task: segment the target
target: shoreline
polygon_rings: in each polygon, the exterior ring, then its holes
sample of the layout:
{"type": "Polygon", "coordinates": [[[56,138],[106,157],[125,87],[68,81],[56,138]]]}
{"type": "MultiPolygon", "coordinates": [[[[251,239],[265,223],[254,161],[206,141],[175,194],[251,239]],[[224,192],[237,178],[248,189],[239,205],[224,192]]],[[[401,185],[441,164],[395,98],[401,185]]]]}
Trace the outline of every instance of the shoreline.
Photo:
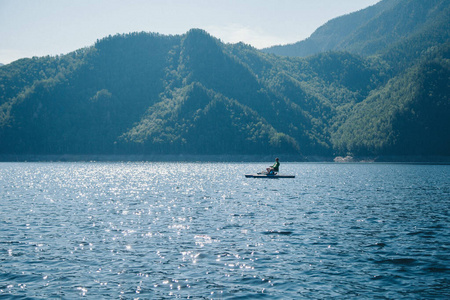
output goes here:
{"type": "Polygon", "coordinates": [[[298,162],[337,163],[427,163],[450,164],[450,156],[388,156],[366,157],[354,157],[348,156],[344,157],[340,156],[335,157],[317,156],[305,156],[284,154],[274,155],[191,155],[185,154],[163,155],[75,155],[71,154],[53,155],[40,155],[30,154],[24,155],[8,154],[0,155],[0,162],[137,162],[141,161],[158,162],[262,162],[273,161],[277,155],[281,161],[288,162],[298,162]]]}

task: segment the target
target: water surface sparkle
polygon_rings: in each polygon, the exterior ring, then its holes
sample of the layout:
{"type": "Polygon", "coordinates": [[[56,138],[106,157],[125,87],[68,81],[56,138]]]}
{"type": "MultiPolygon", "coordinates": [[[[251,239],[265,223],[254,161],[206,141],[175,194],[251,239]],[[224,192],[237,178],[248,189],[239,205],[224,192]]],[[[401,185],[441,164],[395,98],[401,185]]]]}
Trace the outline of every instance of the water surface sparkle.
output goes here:
{"type": "Polygon", "coordinates": [[[283,173],[295,174],[297,178],[273,180],[247,179],[242,175],[264,169],[264,164],[184,163],[0,163],[0,296],[24,296],[32,298],[213,298],[252,298],[265,297],[270,299],[351,297],[374,298],[446,298],[450,293],[450,232],[449,228],[450,188],[450,166],[379,164],[282,164],[283,173]]]}

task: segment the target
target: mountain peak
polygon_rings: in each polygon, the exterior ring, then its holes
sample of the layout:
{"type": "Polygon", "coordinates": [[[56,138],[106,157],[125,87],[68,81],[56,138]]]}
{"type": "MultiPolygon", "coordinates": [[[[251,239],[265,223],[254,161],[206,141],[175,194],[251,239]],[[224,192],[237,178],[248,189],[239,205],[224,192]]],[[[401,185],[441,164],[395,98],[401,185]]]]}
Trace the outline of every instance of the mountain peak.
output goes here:
{"type": "Polygon", "coordinates": [[[382,53],[396,44],[409,37],[420,34],[431,27],[445,29],[450,21],[449,12],[450,4],[449,0],[411,0],[407,1],[395,0],[385,0],[362,10],[330,20],[318,29],[307,39],[293,44],[262,49],[265,52],[279,55],[303,57],[327,51],[346,51],[364,56],[382,53]],[[433,22],[441,23],[434,26],[433,22]]]}
{"type": "Polygon", "coordinates": [[[184,48],[191,49],[197,49],[201,51],[202,51],[202,47],[203,48],[209,49],[207,48],[212,47],[218,48],[219,46],[220,41],[214,37],[212,36],[204,30],[200,29],[191,29],[185,34],[183,39],[182,40],[182,44],[184,48]]]}

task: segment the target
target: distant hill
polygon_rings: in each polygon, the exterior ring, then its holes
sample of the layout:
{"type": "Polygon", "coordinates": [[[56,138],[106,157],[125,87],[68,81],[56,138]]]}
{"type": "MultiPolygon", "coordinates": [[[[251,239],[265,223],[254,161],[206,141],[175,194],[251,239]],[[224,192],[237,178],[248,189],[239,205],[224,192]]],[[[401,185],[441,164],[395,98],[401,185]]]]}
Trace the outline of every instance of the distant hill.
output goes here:
{"type": "MultiPolygon", "coordinates": [[[[401,2],[392,0],[381,2],[365,13],[372,29],[379,21],[379,31],[399,36],[385,40],[375,56],[355,51],[325,51],[304,58],[280,56],[264,53],[244,44],[224,44],[204,31],[196,28],[182,35],[168,36],[145,32],[111,36],[99,40],[92,46],[62,56],[21,59],[0,68],[0,155],[83,155],[139,154],[289,155],[295,157],[353,155],[374,157],[395,155],[450,156],[450,62],[450,46],[447,27],[441,28],[444,15],[434,12],[414,30],[404,30],[394,26],[387,31],[383,16],[401,2]]],[[[409,10],[396,10],[397,18],[408,18],[409,10]]],[[[442,11],[448,10],[443,1],[431,1],[442,11]]],[[[345,24],[345,18],[350,17],[361,23],[364,17],[343,16],[340,23],[345,24]]],[[[406,9],[418,1],[403,1],[406,9]]],[[[425,9],[423,4],[414,10],[425,9]]],[[[346,31],[335,27],[336,32],[346,31]]]]}
{"type": "Polygon", "coordinates": [[[327,51],[346,51],[365,56],[377,54],[383,54],[407,40],[413,40],[420,36],[421,40],[425,38],[430,44],[440,44],[449,39],[450,10],[448,0],[383,0],[375,5],[359,11],[331,20],[319,28],[307,39],[290,45],[276,46],[264,49],[263,52],[289,56],[304,57],[327,51]]]}

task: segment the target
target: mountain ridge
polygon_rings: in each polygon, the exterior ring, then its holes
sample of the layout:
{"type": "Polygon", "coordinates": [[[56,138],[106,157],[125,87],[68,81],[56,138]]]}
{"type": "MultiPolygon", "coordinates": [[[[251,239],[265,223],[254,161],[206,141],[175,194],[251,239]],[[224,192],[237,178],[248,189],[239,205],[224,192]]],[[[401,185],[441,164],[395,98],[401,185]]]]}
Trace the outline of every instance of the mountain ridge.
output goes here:
{"type": "MultiPolygon", "coordinates": [[[[406,35],[376,55],[367,56],[345,51],[323,52],[304,58],[278,56],[262,52],[242,43],[226,45],[203,30],[193,29],[182,35],[168,36],[144,32],[104,37],[91,47],[80,49],[66,55],[19,60],[0,69],[0,155],[57,155],[121,157],[127,155],[142,157],[189,155],[253,155],[266,156],[283,155],[301,160],[307,157],[327,157],[357,155],[362,157],[417,156],[429,157],[450,156],[448,121],[450,115],[449,94],[450,55],[447,28],[440,28],[445,16],[435,13],[436,19],[427,21],[429,25],[412,35],[406,35]]],[[[384,0],[384,4],[398,5],[398,0],[384,0]]],[[[442,1],[432,0],[440,6],[442,1]]]]}
{"type": "Polygon", "coordinates": [[[364,56],[379,54],[406,38],[410,38],[429,27],[430,20],[442,24],[431,26],[447,28],[450,20],[448,2],[441,0],[422,1],[418,0],[384,0],[374,5],[362,10],[330,20],[315,31],[309,38],[292,44],[281,46],[275,46],[263,49],[262,51],[279,55],[303,57],[327,51],[345,51],[364,56]]]}

